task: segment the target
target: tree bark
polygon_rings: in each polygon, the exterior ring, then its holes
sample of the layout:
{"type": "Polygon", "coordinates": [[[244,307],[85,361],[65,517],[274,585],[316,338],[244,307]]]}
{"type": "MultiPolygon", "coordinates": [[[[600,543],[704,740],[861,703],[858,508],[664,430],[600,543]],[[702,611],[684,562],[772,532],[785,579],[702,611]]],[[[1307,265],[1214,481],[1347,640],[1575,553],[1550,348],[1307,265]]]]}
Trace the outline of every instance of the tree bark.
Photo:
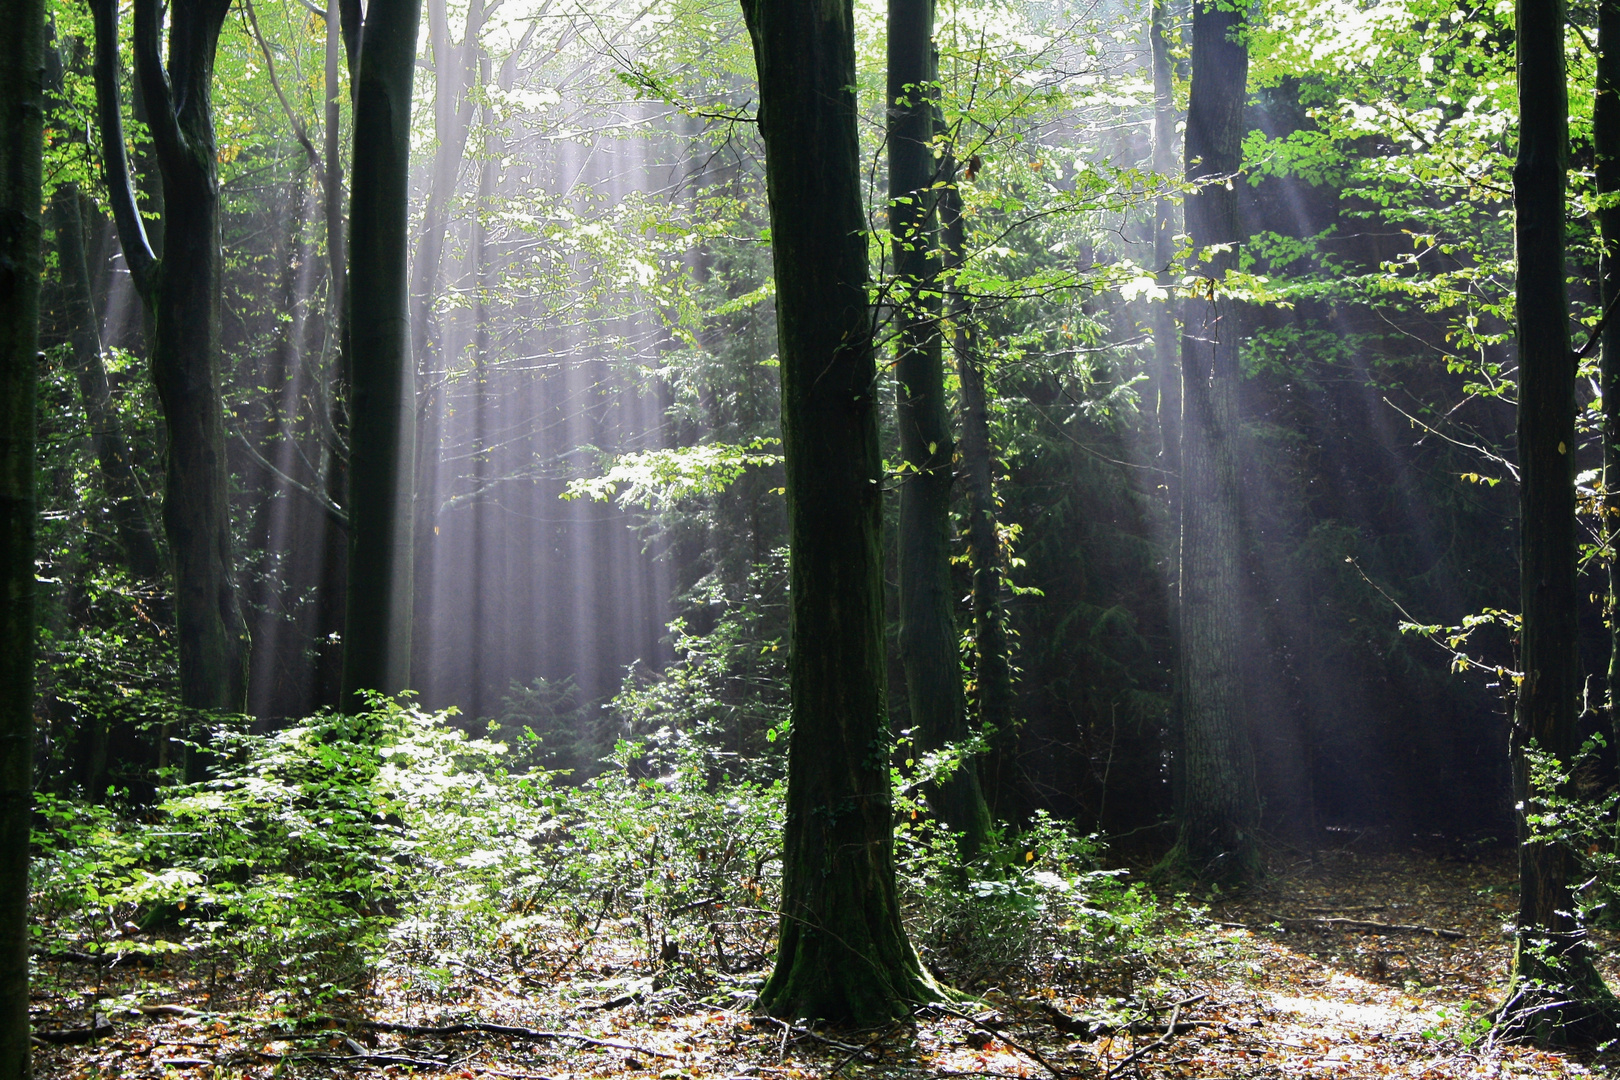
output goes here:
{"type": "Polygon", "coordinates": [[[370,0],[362,26],[354,82],[355,105],[349,245],[348,366],[352,379],[349,491],[349,562],[342,695],[345,708],[363,708],[362,690],[396,693],[408,685],[412,610],[413,463],[415,454],[415,375],[411,349],[407,232],[411,101],[421,0],[370,0]]]}
{"type": "Polygon", "coordinates": [[[220,299],[222,286],[217,161],[211,106],[211,83],[217,41],[230,0],[177,0],[166,14],[156,0],[137,0],[134,17],[136,75],[146,107],[163,190],[164,258],[159,262],[150,247],[129,180],[118,97],[116,5],[110,0],[94,0],[97,97],[109,195],[125,260],[137,289],[154,317],[151,369],[165,421],[167,456],[163,520],[173,566],[181,701],[192,708],[239,712],[245,705],[248,639],[234,580],[221,384],[220,299]],[[168,18],[168,60],[166,70],[160,52],[165,14],[168,18]]]}
{"type": "MultiPolygon", "coordinates": [[[[897,418],[902,462],[898,548],[900,626],[899,642],[911,722],[920,748],[928,752],[964,742],[969,736],[950,569],[950,509],[954,446],[944,387],[935,182],[941,174],[934,153],[937,72],[933,46],[934,0],[889,0],[887,47],[889,218],[894,268],[892,303],[897,331],[896,360],[897,418]]],[[[979,781],[976,757],[969,757],[927,791],[935,815],[957,836],[963,857],[974,858],[986,844],[993,826],[979,781]]]]}
{"type": "Polygon", "coordinates": [[[1182,332],[1182,478],[1177,691],[1181,737],[1177,844],[1170,860],[1199,879],[1239,885],[1259,874],[1258,802],[1253,751],[1245,713],[1238,656],[1241,627],[1239,498],[1237,459],[1239,318],[1235,303],[1224,290],[1224,276],[1236,263],[1235,249],[1243,238],[1235,192],[1224,180],[1240,170],[1248,59],[1243,8],[1232,9],[1217,0],[1194,0],[1192,76],[1184,153],[1187,181],[1197,187],[1185,202],[1186,225],[1199,262],[1200,293],[1187,301],[1182,332]]]}
{"type": "Polygon", "coordinates": [[[789,522],[791,736],[784,855],[783,906],[776,963],[758,1004],[773,1015],[872,1024],[899,1016],[942,992],[923,971],[901,925],[893,862],[893,815],[889,775],[892,737],[887,724],[881,528],[881,468],[865,225],[861,202],[855,88],[854,17],[851,0],[743,0],[757,65],[777,298],[785,466],[789,522]]]}
{"type": "Polygon", "coordinates": [[[29,850],[33,803],[35,621],[36,429],[37,336],[41,271],[41,208],[45,13],[43,0],[2,0],[0,10],[7,32],[0,36],[0,270],[0,1080],[27,1080],[31,1073],[28,932],[29,850]]]}
{"type": "Polygon", "coordinates": [[[1570,343],[1566,283],[1565,194],[1568,152],[1563,0],[1517,0],[1516,15],[1520,131],[1514,178],[1517,338],[1519,365],[1518,449],[1520,469],[1521,671],[1512,736],[1512,763],[1519,815],[1519,904],[1511,991],[1496,1020],[1503,1033],[1545,1046],[1592,1043],[1616,1036],[1620,1007],[1594,967],[1570,887],[1574,856],[1559,840],[1535,836],[1529,823],[1547,797],[1579,798],[1569,784],[1554,793],[1531,789],[1525,750],[1532,746],[1568,765],[1573,755],[1581,675],[1577,644],[1577,548],[1574,450],[1576,446],[1575,366],[1570,343]]]}

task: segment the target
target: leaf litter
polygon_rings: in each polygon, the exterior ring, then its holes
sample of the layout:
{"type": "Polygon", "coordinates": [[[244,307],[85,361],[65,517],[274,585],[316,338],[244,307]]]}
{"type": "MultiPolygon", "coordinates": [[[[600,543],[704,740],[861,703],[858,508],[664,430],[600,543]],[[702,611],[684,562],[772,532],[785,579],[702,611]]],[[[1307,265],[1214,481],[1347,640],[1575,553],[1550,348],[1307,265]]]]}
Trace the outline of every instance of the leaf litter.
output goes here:
{"type": "MultiPolygon", "coordinates": [[[[1228,1079],[1598,1077],[1620,1070],[1617,1055],[1572,1055],[1494,1044],[1487,1014],[1505,988],[1514,904],[1514,866],[1510,850],[1459,858],[1424,850],[1358,852],[1353,845],[1275,866],[1262,885],[1242,895],[1218,898],[1168,931],[1178,939],[1150,969],[1086,985],[988,988],[954,1005],[925,1007],[879,1030],[808,1028],[750,1014],[746,999],[762,975],[709,973],[721,996],[683,989],[671,958],[595,949],[585,961],[560,938],[553,967],[540,956],[461,969],[429,989],[401,977],[379,977],[350,1007],[300,1012],[218,967],[184,966],[172,958],[150,968],[96,967],[81,956],[36,958],[34,1009],[36,1075],[66,1080],[151,1077],[220,1080],[349,1077],[682,1080],[931,1077],[1228,1079]]],[[[1595,933],[1596,954],[1611,982],[1620,975],[1611,935],[1595,933]]]]}

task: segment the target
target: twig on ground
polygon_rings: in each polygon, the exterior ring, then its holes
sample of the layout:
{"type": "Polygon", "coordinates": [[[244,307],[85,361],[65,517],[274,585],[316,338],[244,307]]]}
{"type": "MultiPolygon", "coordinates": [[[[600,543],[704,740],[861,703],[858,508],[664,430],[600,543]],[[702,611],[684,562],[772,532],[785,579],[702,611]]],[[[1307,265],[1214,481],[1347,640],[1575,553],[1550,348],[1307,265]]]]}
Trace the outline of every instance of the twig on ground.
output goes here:
{"type": "Polygon", "coordinates": [[[1137,1049],[1107,1070],[1104,1080],[1110,1080],[1121,1070],[1167,1043],[1176,1034],[1177,1022],[1183,1002],[1177,1002],[1172,1009],[1167,1031],[1151,1044],[1137,1049]]]}
{"type": "MultiPolygon", "coordinates": [[[[755,1019],[764,1020],[781,1026],[784,1031],[784,1051],[786,1038],[788,1034],[809,1038],[815,1041],[839,1050],[860,1054],[864,1052],[864,1048],[830,1038],[809,1029],[790,1024],[775,1017],[759,1014],[755,1019]]],[[[864,1059],[870,1062],[878,1060],[877,1056],[866,1052],[864,1059]]]]}
{"type": "Polygon", "coordinates": [[[914,1018],[923,1006],[918,1006],[909,1011],[905,1017],[896,1020],[881,1030],[879,1034],[865,1045],[846,1054],[826,1075],[825,1080],[833,1080],[849,1062],[862,1052],[869,1052],[889,1037],[897,1029],[914,1018]]]}
{"type": "MultiPolygon", "coordinates": [[[[1132,1021],[1125,1024],[1115,1024],[1071,1016],[1045,1001],[1033,1000],[1031,1004],[1047,1018],[1059,1032],[1088,1039],[1095,1039],[1128,1032],[1133,1035],[1163,1034],[1170,1030],[1169,1026],[1155,1022],[1132,1021]]],[[[1230,1031],[1234,1027],[1230,1022],[1217,1020],[1187,1020],[1178,1022],[1175,1026],[1184,1029],[1199,1027],[1221,1028],[1230,1031]]],[[[1194,1004],[1208,997],[1208,993],[1201,993],[1174,1003],[1172,1008],[1177,1009],[1194,1004]]]]}
{"type": "Polygon", "coordinates": [[[1065,1080],[1066,1075],[1037,1051],[1013,1040],[1004,1033],[996,1030],[970,1016],[944,1005],[935,1003],[926,1007],[968,1022],[976,1028],[989,1034],[1001,1042],[1034,1060],[1059,1080],[1065,1080]]]}

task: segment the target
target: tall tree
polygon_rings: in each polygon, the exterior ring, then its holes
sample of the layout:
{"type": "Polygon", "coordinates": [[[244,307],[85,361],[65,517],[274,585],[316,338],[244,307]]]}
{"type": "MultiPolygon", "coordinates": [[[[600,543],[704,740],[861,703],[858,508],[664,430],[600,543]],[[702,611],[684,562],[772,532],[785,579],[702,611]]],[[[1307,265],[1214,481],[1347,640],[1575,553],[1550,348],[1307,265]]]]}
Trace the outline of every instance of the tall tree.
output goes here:
{"type": "MultiPolygon", "coordinates": [[[[1175,202],[1167,193],[1153,201],[1153,260],[1159,286],[1166,291],[1166,300],[1152,305],[1153,383],[1157,390],[1155,405],[1161,443],[1160,458],[1164,472],[1171,522],[1179,519],[1180,422],[1181,402],[1177,368],[1175,314],[1168,297],[1173,291],[1176,244],[1175,202]]],[[[1149,35],[1154,94],[1153,157],[1154,172],[1166,182],[1176,174],[1176,116],[1169,34],[1171,21],[1168,0],[1154,0],[1150,9],[1149,35]]]]}
{"type": "Polygon", "coordinates": [[[147,512],[147,497],[135,472],[133,455],[116,411],[106,367],[84,247],[83,199],[76,183],[64,182],[52,194],[48,214],[55,240],[59,274],[70,327],[71,367],[86,420],[103,487],[111,506],[112,523],[132,575],[147,582],[161,577],[161,558],[147,512]]]}
{"type": "MultiPolygon", "coordinates": [[[[49,202],[48,221],[55,240],[58,273],[68,327],[71,366],[88,425],[105,493],[111,504],[112,523],[132,574],[140,580],[155,581],[161,574],[161,559],[147,510],[147,499],[134,471],[132,454],[115,409],[105,364],[98,315],[85,249],[84,200],[76,181],[59,181],[49,202]]],[[[45,52],[46,74],[51,110],[65,110],[63,42],[49,41],[45,52]]],[[[72,133],[68,138],[82,145],[83,133],[72,133]]]]}
{"type": "MultiPolygon", "coordinates": [[[[450,30],[450,10],[446,0],[427,0],[428,40],[432,52],[434,76],[433,112],[435,144],[410,280],[411,340],[421,396],[416,405],[419,421],[427,431],[440,431],[445,398],[443,373],[450,362],[434,344],[434,302],[439,289],[451,211],[478,102],[477,90],[483,49],[480,38],[487,17],[495,12],[481,0],[473,0],[468,4],[461,42],[453,42],[450,30]]],[[[412,467],[415,471],[414,574],[420,578],[413,596],[413,622],[424,629],[431,623],[433,529],[438,509],[437,481],[440,462],[438,439],[424,439],[419,442],[412,467]]],[[[426,633],[414,638],[417,650],[427,647],[426,633]]],[[[531,22],[523,44],[536,25],[531,22]]]]}
{"type": "MultiPolygon", "coordinates": [[[[955,455],[943,375],[937,205],[940,170],[935,154],[935,119],[938,77],[933,42],[934,0],[889,0],[887,44],[889,219],[894,264],[893,305],[897,327],[896,361],[897,417],[904,473],[901,485],[898,546],[900,623],[899,644],[911,721],[922,749],[934,751],[967,740],[969,732],[956,629],[950,563],[950,507],[955,455]]],[[[971,858],[983,848],[993,827],[972,757],[931,787],[927,795],[936,815],[960,838],[961,853],[971,858]]]]}
{"type": "Polygon", "coordinates": [[[782,912],[776,965],[760,995],[760,1007],[776,1015],[872,1023],[906,1014],[914,1004],[940,996],[904,935],[895,887],[886,690],[881,529],[881,466],[865,224],[861,201],[855,84],[854,17],[852,0],[743,0],[743,10],[755,50],[777,296],[783,434],[789,525],[791,738],[789,752],[782,912]]]}
{"type": "Polygon", "coordinates": [[[1191,82],[1184,151],[1186,179],[1194,189],[1185,201],[1186,227],[1195,252],[1200,285],[1184,306],[1182,340],[1181,527],[1176,688],[1180,735],[1177,843],[1170,860],[1201,879],[1239,884],[1259,873],[1258,804],[1253,749],[1245,715],[1239,663],[1240,591],[1240,544],[1237,454],[1239,314],[1223,280],[1243,239],[1235,187],[1228,181],[1240,170],[1248,62],[1244,6],[1225,0],[1194,0],[1191,82]]]}
{"type": "Polygon", "coordinates": [[[950,339],[960,388],[962,474],[967,497],[967,546],[971,571],[975,704],[978,729],[991,741],[987,804],[1004,808],[1006,791],[1015,783],[1010,756],[1014,740],[1014,695],[1010,637],[1007,629],[1004,597],[1006,568],[994,484],[994,461],[989,422],[989,399],[970,296],[957,274],[965,262],[965,222],[958,162],[947,152],[940,206],[943,269],[948,277],[950,339]]]}
{"type": "Polygon", "coordinates": [[[1521,671],[1512,736],[1512,764],[1519,823],[1519,902],[1511,989],[1496,1019],[1505,1032],[1544,1045],[1593,1042],[1616,1036],[1620,1006],[1594,967],[1571,892],[1572,854],[1557,838],[1537,835],[1531,824],[1550,796],[1571,797],[1568,783],[1553,793],[1534,787],[1526,751],[1532,748],[1568,764],[1574,751],[1581,674],[1577,645],[1576,424],[1575,365],[1570,344],[1566,280],[1565,194],[1568,163],[1568,110],[1564,43],[1566,19],[1564,0],[1517,0],[1516,21],[1520,131],[1513,177],[1515,222],[1520,510],[1521,671]]]}
{"type": "MultiPolygon", "coordinates": [[[[1596,79],[1592,132],[1597,193],[1609,199],[1600,205],[1598,219],[1601,242],[1599,261],[1600,295],[1605,312],[1615,305],[1620,297],[1620,0],[1599,0],[1596,79]]],[[[1604,465],[1603,525],[1612,545],[1620,526],[1620,319],[1610,318],[1602,330],[1600,371],[1604,465]]],[[[1608,672],[1608,697],[1612,728],[1620,746],[1620,621],[1620,558],[1609,557],[1610,662],[1608,672]]]]}
{"type": "Polygon", "coordinates": [[[0,37],[0,1080],[26,1080],[30,1075],[28,912],[29,848],[33,806],[32,778],[35,644],[35,399],[41,256],[44,0],[2,0],[0,12],[8,31],[0,37]]]}
{"type": "Polygon", "coordinates": [[[400,691],[409,681],[412,605],[412,502],[416,407],[411,342],[407,236],[411,101],[422,0],[372,0],[365,12],[353,74],[354,106],[346,347],[351,385],[349,560],[342,696],[345,707],[358,707],[360,690],[400,691]]]}
{"type": "Polygon", "coordinates": [[[248,639],[234,579],[221,382],[221,260],[217,156],[212,110],[212,79],[217,43],[230,0],[177,0],[166,9],[158,0],[137,0],[133,10],[135,70],[163,189],[163,259],[155,258],[130,183],[119,100],[117,4],[112,0],[92,0],[96,40],[95,81],[109,197],[128,271],[154,322],[150,363],[166,426],[167,460],[163,519],[173,565],[181,699],[186,706],[239,712],[245,704],[248,639]],[[161,56],[166,21],[168,65],[161,56]]]}

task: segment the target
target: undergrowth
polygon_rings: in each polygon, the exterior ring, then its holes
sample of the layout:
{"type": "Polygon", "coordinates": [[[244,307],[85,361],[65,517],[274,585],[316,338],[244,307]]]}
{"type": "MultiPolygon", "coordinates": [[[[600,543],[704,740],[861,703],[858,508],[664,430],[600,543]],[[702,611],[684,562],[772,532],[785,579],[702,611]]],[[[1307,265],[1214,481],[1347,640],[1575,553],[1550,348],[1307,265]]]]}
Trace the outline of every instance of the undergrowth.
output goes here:
{"type": "MultiPolygon", "coordinates": [[[[624,993],[745,1007],[771,961],[780,888],[781,781],[735,779],[716,763],[712,747],[664,729],[641,741],[621,739],[592,777],[578,785],[501,742],[470,737],[447,715],[381,697],[359,718],[324,713],[267,736],[224,727],[213,735],[213,779],[168,789],[155,805],[137,810],[41,795],[33,880],[35,945],[42,954],[102,956],[103,962],[180,965],[295,1009],[323,1008],[369,991],[382,978],[422,1001],[441,999],[480,978],[506,986],[555,985],[584,967],[621,975],[624,993]]],[[[1101,863],[1102,844],[1044,816],[967,866],[922,804],[897,783],[897,865],[908,928],[926,964],[960,990],[1125,984],[1168,959],[1170,911],[1101,863]]]]}

